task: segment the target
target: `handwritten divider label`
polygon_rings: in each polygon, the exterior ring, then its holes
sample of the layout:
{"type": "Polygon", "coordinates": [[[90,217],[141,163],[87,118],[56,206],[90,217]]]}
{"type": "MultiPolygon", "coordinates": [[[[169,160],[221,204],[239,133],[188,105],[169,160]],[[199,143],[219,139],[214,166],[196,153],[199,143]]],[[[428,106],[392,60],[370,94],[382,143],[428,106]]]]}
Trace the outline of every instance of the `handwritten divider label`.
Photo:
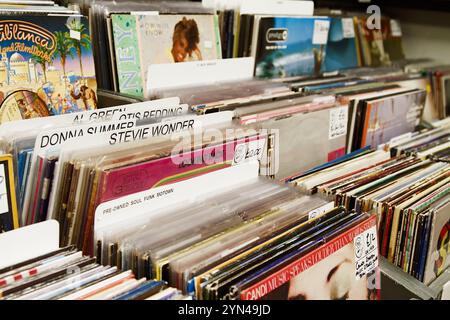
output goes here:
{"type": "Polygon", "coordinates": [[[236,145],[235,150],[235,155],[233,159],[232,165],[240,164],[246,162],[254,160],[261,160],[264,150],[266,139],[260,139],[236,145]]]}
{"type": "Polygon", "coordinates": [[[354,238],[354,243],[355,263],[356,279],[360,279],[374,270],[378,267],[378,242],[377,237],[376,226],[372,227],[361,234],[354,238]]]}
{"type": "Polygon", "coordinates": [[[329,139],[332,139],[340,137],[346,135],[347,131],[348,115],[348,109],[347,105],[342,107],[334,108],[330,110],[330,114],[329,135],[329,139]]]}

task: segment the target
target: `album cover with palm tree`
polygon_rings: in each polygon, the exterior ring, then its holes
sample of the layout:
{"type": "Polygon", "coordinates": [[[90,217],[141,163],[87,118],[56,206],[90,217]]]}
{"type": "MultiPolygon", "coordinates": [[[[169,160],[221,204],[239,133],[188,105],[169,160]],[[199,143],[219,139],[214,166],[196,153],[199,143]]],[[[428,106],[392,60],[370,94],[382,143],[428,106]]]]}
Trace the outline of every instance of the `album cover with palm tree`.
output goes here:
{"type": "Polygon", "coordinates": [[[0,16],[0,82],[1,122],[50,115],[70,113],[80,111],[95,109],[97,105],[96,92],[97,88],[88,22],[85,17],[75,16],[34,16],[18,15],[16,16],[0,16]]]}

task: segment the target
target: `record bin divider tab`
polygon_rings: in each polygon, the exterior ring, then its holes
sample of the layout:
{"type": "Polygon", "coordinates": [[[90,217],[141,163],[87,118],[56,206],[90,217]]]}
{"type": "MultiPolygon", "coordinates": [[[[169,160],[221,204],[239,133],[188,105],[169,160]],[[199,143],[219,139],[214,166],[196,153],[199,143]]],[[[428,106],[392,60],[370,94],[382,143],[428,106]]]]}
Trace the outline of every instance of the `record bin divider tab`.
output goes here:
{"type": "Polygon", "coordinates": [[[0,268],[15,264],[53,251],[59,248],[59,223],[55,220],[49,220],[38,223],[27,226],[0,234],[0,268]]]}
{"type": "Polygon", "coordinates": [[[236,185],[240,185],[244,182],[259,178],[259,165],[258,161],[251,161],[249,162],[233,166],[220,170],[208,173],[191,179],[170,184],[129,195],[100,204],[96,209],[94,223],[94,239],[101,234],[101,229],[111,225],[150,215],[155,211],[171,206],[167,203],[180,203],[200,198],[207,194],[211,195],[225,189],[236,185]],[[174,191],[169,195],[170,201],[166,198],[149,197],[163,190],[170,188],[174,191]],[[137,205],[121,207],[125,203],[131,203],[132,201],[137,205]],[[152,213],[148,211],[148,207],[151,200],[152,213]]]}
{"type": "Polygon", "coordinates": [[[253,79],[255,62],[254,57],[245,57],[241,58],[237,58],[210,60],[195,61],[179,63],[153,64],[148,66],[148,75],[146,81],[147,86],[144,90],[144,95],[146,99],[154,98],[160,92],[166,90],[179,89],[189,87],[193,87],[233,81],[243,81],[253,79]]]}

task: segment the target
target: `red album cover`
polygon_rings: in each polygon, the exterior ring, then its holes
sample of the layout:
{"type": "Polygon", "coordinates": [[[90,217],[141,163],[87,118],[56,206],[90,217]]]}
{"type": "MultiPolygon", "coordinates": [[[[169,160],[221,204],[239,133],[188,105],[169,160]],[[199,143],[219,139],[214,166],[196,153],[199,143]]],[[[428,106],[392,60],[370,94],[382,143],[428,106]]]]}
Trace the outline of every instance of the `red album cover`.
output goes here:
{"type": "Polygon", "coordinates": [[[369,300],[376,300],[380,299],[379,284],[378,249],[376,223],[376,216],[373,215],[320,247],[306,254],[279,270],[271,274],[264,279],[241,291],[240,300],[330,300],[334,299],[369,300]]]}

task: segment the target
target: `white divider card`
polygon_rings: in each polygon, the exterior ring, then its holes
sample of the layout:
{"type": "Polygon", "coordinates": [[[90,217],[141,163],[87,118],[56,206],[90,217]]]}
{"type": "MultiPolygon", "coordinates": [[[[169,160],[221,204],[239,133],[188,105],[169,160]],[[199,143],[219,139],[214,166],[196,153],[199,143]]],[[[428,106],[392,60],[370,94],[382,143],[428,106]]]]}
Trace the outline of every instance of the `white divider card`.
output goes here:
{"type": "Polygon", "coordinates": [[[243,0],[241,5],[240,12],[242,14],[256,14],[279,15],[285,15],[308,16],[312,16],[314,12],[314,2],[312,1],[279,0],[243,0]]]}
{"type": "Polygon", "coordinates": [[[147,139],[158,136],[169,136],[173,134],[198,128],[206,127],[223,126],[231,124],[234,113],[231,111],[208,114],[199,116],[193,115],[180,117],[154,124],[141,125],[130,129],[120,130],[116,132],[112,132],[109,136],[108,144],[113,145],[121,143],[147,139]]]}
{"type": "MultiPolygon", "coordinates": [[[[37,156],[44,156],[49,152],[60,155],[59,154],[63,144],[70,144],[80,146],[87,148],[95,146],[99,147],[148,139],[154,137],[168,136],[180,132],[196,128],[211,127],[218,125],[226,125],[231,124],[233,115],[232,111],[223,112],[199,116],[194,115],[175,118],[171,120],[158,123],[141,126],[135,126],[135,120],[123,121],[114,121],[92,124],[88,124],[48,130],[40,133],[36,139],[31,166],[30,174],[25,196],[24,208],[28,208],[28,212],[33,212],[32,206],[33,192],[36,186],[34,178],[38,173],[39,169],[37,165],[37,156]]],[[[59,181],[61,172],[61,168],[59,166],[55,173],[55,182],[59,181]]],[[[50,203],[48,218],[54,218],[52,202],[50,203]]]]}
{"type": "Polygon", "coordinates": [[[218,10],[224,10],[228,9],[235,10],[239,10],[243,1],[247,1],[245,0],[202,0],[202,6],[205,8],[210,8],[218,10]]]}
{"type": "Polygon", "coordinates": [[[404,142],[409,141],[412,137],[416,135],[416,133],[408,132],[410,133],[406,133],[393,138],[388,142],[384,144],[380,144],[377,149],[380,150],[388,150],[404,142]]]}
{"type": "Polygon", "coordinates": [[[131,10],[130,15],[137,15],[135,16],[143,15],[147,15],[152,16],[159,15],[159,11],[132,11],[131,10]]]}
{"type": "Polygon", "coordinates": [[[359,279],[368,274],[373,270],[378,267],[378,245],[376,225],[354,238],[354,244],[356,279],[359,279]]]}
{"type": "Polygon", "coordinates": [[[148,67],[148,75],[146,93],[146,97],[149,98],[159,91],[168,89],[197,86],[222,82],[244,80],[252,79],[254,70],[254,58],[250,57],[239,58],[216,60],[209,60],[178,63],[160,64],[153,64],[148,67]]]}
{"type": "Polygon", "coordinates": [[[143,217],[149,218],[160,209],[181,204],[192,203],[206,195],[211,196],[223,190],[231,187],[235,185],[241,185],[258,179],[259,169],[259,165],[258,161],[251,161],[237,166],[233,166],[209,173],[184,181],[162,186],[126,196],[100,204],[97,208],[95,213],[94,228],[95,239],[99,239],[99,233],[105,227],[143,217]]]}
{"type": "Polygon", "coordinates": [[[432,122],[432,126],[435,128],[442,128],[450,126],[450,117],[443,119],[432,122]]]}
{"type": "Polygon", "coordinates": [[[180,99],[177,97],[173,97],[119,106],[111,107],[100,109],[54,116],[48,117],[30,119],[4,123],[0,127],[0,137],[9,136],[14,136],[16,133],[49,127],[53,127],[69,125],[79,123],[83,123],[96,122],[110,120],[120,120],[124,118],[131,119],[159,118],[163,117],[180,115],[188,113],[188,105],[180,105],[180,99]]]}
{"type": "Polygon", "coordinates": [[[59,225],[57,221],[53,220],[43,222],[39,223],[0,234],[0,268],[2,268],[34,258],[58,249],[59,247],[59,225]]]}
{"type": "Polygon", "coordinates": [[[443,287],[443,291],[442,293],[441,300],[450,300],[450,281],[448,281],[443,287]]]}

